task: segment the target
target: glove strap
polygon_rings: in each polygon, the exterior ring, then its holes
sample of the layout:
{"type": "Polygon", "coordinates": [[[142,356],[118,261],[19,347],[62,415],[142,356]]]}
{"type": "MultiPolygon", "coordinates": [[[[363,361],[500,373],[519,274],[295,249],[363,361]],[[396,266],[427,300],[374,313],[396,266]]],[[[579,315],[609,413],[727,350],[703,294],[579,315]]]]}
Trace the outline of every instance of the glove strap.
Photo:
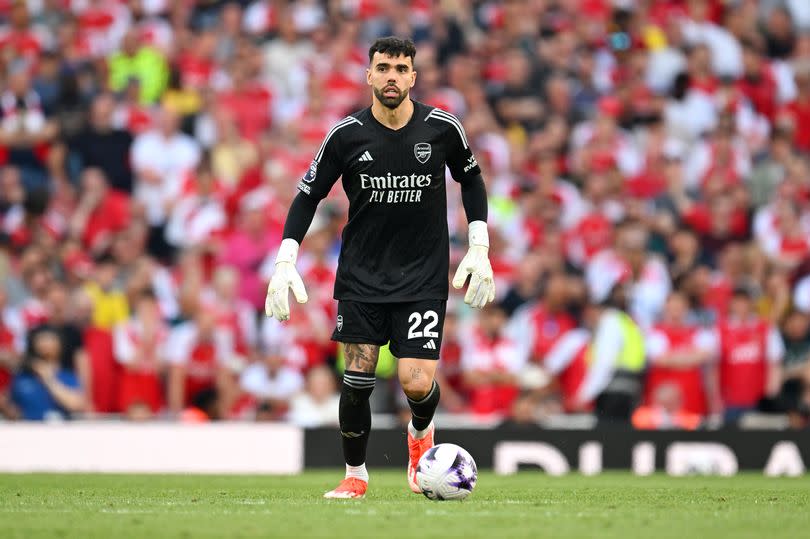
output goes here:
{"type": "Polygon", "coordinates": [[[294,264],[296,263],[299,246],[298,242],[291,238],[286,238],[281,242],[275,262],[275,264],[282,262],[288,262],[294,264]]]}
{"type": "Polygon", "coordinates": [[[469,246],[480,246],[489,248],[489,240],[487,228],[487,222],[478,220],[480,221],[471,221],[468,226],[468,240],[469,246]]]}

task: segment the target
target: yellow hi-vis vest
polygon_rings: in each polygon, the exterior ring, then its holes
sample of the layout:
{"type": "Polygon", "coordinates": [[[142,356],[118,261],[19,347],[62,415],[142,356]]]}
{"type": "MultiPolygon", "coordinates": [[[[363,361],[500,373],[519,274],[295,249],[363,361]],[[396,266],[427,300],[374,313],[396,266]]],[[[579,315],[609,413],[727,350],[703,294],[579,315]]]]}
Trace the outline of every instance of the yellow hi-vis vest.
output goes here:
{"type": "MultiPolygon", "coordinates": [[[[645,350],[643,334],[638,326],[629,315],[622,311],[616,311],[619,316],[621,324],[623,339],[623,344],[621,352],[617,359],[616,370],[637,374],[642,372],[645,362],[645,350]]],[[[586,353],[586,362],[589,366],[593,362],[594,349],[594,345],[592,341],[586,353]]]]}

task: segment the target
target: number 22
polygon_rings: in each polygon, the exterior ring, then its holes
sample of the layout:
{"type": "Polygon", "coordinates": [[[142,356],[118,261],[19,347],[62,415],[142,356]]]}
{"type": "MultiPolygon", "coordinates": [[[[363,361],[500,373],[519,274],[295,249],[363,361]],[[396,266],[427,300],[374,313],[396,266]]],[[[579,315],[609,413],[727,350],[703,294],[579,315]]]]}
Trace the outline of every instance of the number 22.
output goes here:
{"type": "Polygon", "coordinates": [[[432,310],[428,310],[423,315],[418,312],[411,313],[408,320],[411,325],[408,334],[408,339],[421,338],[419,337],[432,338],[438,338],[438,332],[432,330],[438,325],[438,314],[432,310]],[[418,330],[418,328],[424,319],[426,323],[422,331],[418,330]]]}

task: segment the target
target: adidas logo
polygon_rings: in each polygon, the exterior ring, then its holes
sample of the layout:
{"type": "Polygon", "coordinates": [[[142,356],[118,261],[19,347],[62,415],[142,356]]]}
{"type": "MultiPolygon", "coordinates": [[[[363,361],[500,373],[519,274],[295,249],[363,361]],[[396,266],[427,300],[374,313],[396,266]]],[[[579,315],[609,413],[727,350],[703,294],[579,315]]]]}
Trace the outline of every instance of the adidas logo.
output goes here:
{"type": "Polygon", "coordinates": [[[433,339],[431,339],[424,345],[423,346],[424,349],[430,349],[434,350],[437,348],[433,339]]]}
{"type": "Polygon", "coordinates": [[[359,158],[359,161],[365,161],[365,162],[369,161],[373,161],[373,159],[369,151],[365,151],[359,158]]]}

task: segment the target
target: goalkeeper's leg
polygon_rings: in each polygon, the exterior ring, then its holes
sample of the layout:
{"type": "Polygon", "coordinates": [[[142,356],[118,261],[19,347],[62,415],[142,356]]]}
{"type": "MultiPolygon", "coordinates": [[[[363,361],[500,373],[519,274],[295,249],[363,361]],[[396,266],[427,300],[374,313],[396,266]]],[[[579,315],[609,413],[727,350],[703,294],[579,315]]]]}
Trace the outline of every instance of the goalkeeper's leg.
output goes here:
{"type": "Polygon", "coordinates": [[[366,492],[368,481],[368,473],[365,466],[366,452],[371,425],[371,412],[369,399],[374,387],[376,366],[379,348],[377,345],[346,343],[344,347],[346,362],[339,407],[339,419],[344,457],[346,464],[346,476],[339,486],[325,494],[325,498],[362,498],[366,492]]]}

